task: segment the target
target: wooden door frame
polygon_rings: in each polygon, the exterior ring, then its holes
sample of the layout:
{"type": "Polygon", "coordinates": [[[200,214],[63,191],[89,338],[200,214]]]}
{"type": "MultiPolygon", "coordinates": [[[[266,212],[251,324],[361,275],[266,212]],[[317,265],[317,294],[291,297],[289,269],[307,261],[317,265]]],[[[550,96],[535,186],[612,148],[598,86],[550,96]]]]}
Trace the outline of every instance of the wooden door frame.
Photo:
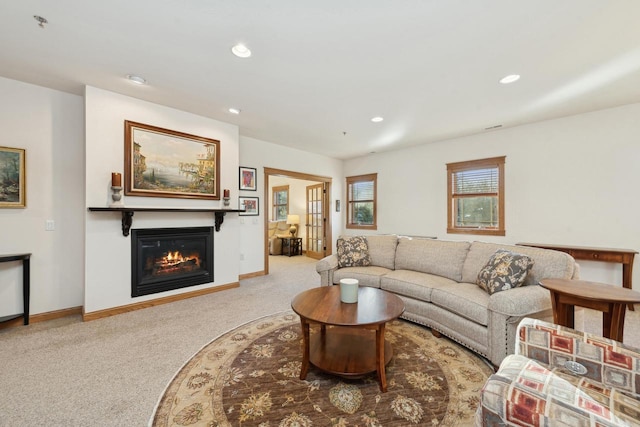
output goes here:
{"type": "Polygon", "coordinates": [[[269,177],[276,176],[303,180],[320,182],[325,184],[326,192],[324,196],[323,211],[323,215],[326,220],[325,226],[326,234],[326,251],[327,255],[332,253],[332,240],[331,201],[332,178],[330,177],[315,175],[287,170],[264,167],[264,178],[263,176],[265,204],[264,213],[264,270],[265,274],[269,274],[269,268],[268,227],[269,217],[267,209],[269,209],[267,202],[270,198],[269,177]]]}

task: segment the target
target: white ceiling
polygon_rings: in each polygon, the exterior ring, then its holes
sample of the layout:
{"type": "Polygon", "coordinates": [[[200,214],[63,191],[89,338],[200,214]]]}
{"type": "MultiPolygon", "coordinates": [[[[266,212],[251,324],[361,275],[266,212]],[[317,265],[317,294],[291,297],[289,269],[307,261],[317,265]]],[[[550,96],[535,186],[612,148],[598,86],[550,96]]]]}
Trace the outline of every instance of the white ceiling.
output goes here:
{"type": "Polygon", "coordinates": [[[1,0],[0,5],[0,75],[81,95],[85,84],[239,125],[241,135],[344,159],[357,156],[478,133],[498,124],[506,127],[640,101],[640,0],[267,0],[1,0]],[[241,41],[254,52],[250,59],[233,57],[229,48],[241,41]],[[146,86],[136,86],[124,79],[127,74],[138,74],[149,80],[146,86]],[[512,85],[498,84],[499,79],[515,72],[523,77],[512,85]],[[43,15],[49,22],[42,30],[32,15],[43,15]],[[228,113],[229,106],[243,110],[239,116],[228,113]],[[378,114],[386,119],[379,124],[369,120],[378,114]]]}

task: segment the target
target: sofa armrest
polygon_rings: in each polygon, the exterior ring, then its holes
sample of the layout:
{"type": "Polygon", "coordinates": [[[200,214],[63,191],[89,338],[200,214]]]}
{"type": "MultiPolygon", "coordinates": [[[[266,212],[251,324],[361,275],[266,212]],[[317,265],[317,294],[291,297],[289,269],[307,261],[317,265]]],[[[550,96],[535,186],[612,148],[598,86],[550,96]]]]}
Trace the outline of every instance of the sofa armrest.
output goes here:
{"type": "Polygon", "coordinates": [[[321,286],[328,286],[333,284],[333,274],[338,268],[338,259],[336,255],[332,254],[320,260],[316,264],[316,270],[321,277],[321,286]]]}
{"type": "Polygon", "coordinates": [[[540,362],[548,366],[552,369],[556,368],[564,370],[569,373],[580,375],[602,383],[608,386],[640,396],[640,383],[635,378],[638,374],[637,370],[640,365],[640,349],[629,347],[619,342],[599,336],[579,331],[537,319],[525,318],[519,323],[516,344],[516,353],[540,362]],[[584,367],[586,372],[577,374],[566,362],[578,362],[577,368],[584,367]]]}
{"type": "Polygon", "coordinates": [[[488,305],[488,310],[510,317],[524,317],[551,309],[551,305],[550,292],[539,285],[531,285],[529,286],[523,286],[505,291],[495,293],[490,297],[488,305]]]}

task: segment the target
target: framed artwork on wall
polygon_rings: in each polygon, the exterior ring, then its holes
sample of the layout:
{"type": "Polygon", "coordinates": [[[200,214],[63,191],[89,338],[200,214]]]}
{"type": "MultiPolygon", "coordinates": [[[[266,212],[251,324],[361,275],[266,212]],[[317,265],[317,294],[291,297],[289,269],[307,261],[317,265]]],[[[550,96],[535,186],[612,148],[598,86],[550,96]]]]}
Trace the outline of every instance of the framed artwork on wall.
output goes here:
{"type": "Polygon", "coordinates": [[[17,148],[0,147],[0,208],[26,208],[26,173],[25,150],[17,148]]]}
{"type": "Polygon", "coordinates": [[[125,120],[125,195],[137,196],[220,200],[220,142],[221,141],[125,120]]]}
{"type": "Polygon", "coordinates": [[[245,209],[245,212],[239,212],[239,215],[244,216],[255,216],[259,215],[259,197],[239,197],[239,205],[238,205],[240,209],[245,209]]]}
{"type": "Polygon", "coordinates": [[[242,167],[242,165],[239,169],[239,189],[242,190],[256,191],[257,189],[256,168],[242,167]]]}

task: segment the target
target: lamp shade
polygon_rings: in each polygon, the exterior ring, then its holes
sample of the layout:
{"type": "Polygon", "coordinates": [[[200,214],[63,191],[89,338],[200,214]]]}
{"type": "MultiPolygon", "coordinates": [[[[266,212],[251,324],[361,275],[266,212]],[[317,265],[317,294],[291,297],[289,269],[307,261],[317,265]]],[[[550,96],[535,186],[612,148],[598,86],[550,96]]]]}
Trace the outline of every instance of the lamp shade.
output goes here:
{"type": "Polygon", "coordinates": [[[299,215],[291,214],[293,215],[287,215],[287,224],[291,225],[296,224],[296,225],[300,223],[300,219],[299,215]]]}

